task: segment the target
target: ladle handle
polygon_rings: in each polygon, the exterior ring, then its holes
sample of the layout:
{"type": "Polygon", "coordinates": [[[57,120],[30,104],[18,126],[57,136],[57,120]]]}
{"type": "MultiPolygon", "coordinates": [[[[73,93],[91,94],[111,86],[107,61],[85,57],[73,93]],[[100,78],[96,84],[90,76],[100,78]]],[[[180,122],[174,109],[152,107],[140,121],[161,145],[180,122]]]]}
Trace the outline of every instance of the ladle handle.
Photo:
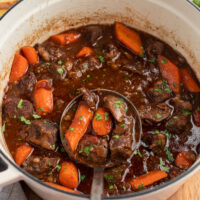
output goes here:
{"type": "Polygon", "coordinates": [[[103,198],[103,194],[104,184],[103,180],[104,170],[103,168],[94,168],[93,180],[92,185],[90,197],[90,200],[102,200],[103,198]]]}

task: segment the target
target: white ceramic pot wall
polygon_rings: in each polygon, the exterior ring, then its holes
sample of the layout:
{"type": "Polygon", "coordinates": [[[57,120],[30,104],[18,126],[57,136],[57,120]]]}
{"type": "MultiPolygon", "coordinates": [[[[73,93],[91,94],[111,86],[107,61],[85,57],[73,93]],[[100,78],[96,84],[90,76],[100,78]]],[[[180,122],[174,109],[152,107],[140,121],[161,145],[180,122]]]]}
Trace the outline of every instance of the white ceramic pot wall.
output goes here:
{"type": "MultiPolygon", "coordinates": [[[[120,21],[156,36],[169,44],[183,54],[187,59],[198,77],[200,78],[200,19],[200,13],[197,8],[193,7],[187,0],[130,0],[25,0],[20,2],[5,15],[0,21],[0,102],[2,102],[4,91],[8,81],[11,65],[14,54],[21,46],[28,45],[32,45],[38,42],[42,42],[51,35],[65,30],[69,28],[91,23],[112,23],[115,21],[120,21]]],[[[7,148],[1,130],[0,137],[0,155],[8,167],[4,172],[0,172],[0,187],[22,179],[27,182],[32,189],[40,196],[49,200],[61,199],[76,200],[89,198],[85,195],[78,195],[60,191],[45,185],[15,165],[11,157],[7,148]]],[[[188,171],[177,178],[160,186],[148,191],[144,191],[133,194],[124,195],[117,197],[111,197],[106,199],[119,199],[150,200],[162,200],[166,199],[170,196],[193,174],[199,169],[200,163],[196,162],[188,171]]]]}

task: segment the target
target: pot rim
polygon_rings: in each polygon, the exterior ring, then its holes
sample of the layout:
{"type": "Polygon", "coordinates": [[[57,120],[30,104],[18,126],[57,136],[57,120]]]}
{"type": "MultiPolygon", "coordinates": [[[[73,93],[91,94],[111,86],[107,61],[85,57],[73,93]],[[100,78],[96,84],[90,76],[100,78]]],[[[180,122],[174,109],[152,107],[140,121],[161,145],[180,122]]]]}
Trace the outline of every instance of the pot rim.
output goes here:
{"type": "MultiPolygon", "coordinates": [[[[143,191],[135,192],[126,194],[109,196],[110,197],[104,197],[104,199],[121,199],[128,198],[139,197],[153,193],[163,189],[171,185],[176,183],[184,178],[186,178],[191,173],[200,168],[200,160],[199,160],[191,167],[180,175],[169,181],[163,183],[150,189],[147,189],[143,191]]],[[[24,175],[33,181],[37,182],[36,183],[60,193],[70,195],[81,198],[89,198],[90,196],[91,195],[81,194],[72,193],[65,191],[61,190],[46,184],[34,176],[24,170],[20,167],[13,161],[0,149],[0,153],[4,158],[9,163],[16,169],[18,170],[24,175]]],[[[17,2],[7,10],[7,12],[3,14],[0,18],[0,22],[4,17],[18,5],[24,1],[25,0],[20,0],[17,2]]],[[[195,7],[189,0],[186,0],[195,7]]],[[[197,10],[199,10],[198,7],[197,10]]]]}

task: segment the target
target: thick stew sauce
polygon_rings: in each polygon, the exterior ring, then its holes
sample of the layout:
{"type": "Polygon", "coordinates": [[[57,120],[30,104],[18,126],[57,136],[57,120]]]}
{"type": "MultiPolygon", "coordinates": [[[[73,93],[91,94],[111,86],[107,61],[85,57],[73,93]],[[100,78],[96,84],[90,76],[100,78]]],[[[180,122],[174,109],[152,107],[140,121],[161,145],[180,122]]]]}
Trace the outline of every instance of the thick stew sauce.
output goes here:
{"type": "Polygon", "coordinates": [[[85,161],[97,164],[114,160],[115,165],[104,170],[104,195],[117,195],[138,191],[156,186],[176,177],[193,165],[200,152],[200,86],[198,81],[187,62],[181,55],[165,43],[150,35],[131,28],[116,21],[113,25],[91,25],[69,30],[65,32],[51,37],[46,41],[33,47],[29,46],[23,47],[14,56],[9,82],[5,94],[3,104],[3,117],[2,130],[9,149],[16,163],[28,172],[47,184],[69,192],[89,194],[90,192],[93,173],[93,169],[72,159],[74,154],[85,161]],[[120,118],[116,110],[125,113],[127,109],[122,101],[112,96],[102,98],[105,104],[102,108],[94,109],[96,99],[95,94],[89,91],[98,88],[107,89],[119,92],[130,100],[136,107],[142,120],[143,133],[141,139],[140,144],[137,148],[133,145],[134,139],[133,131],[130,131],[130,122],[128,118],[120,118]],[[81,93],[85,96],[84,101],[70,110],[70,114],[64,117],[66,129],[63,133],[64,137],[60,138],[59,125],[61,116],[65,108],[71,100],[81,93]],[[70,148],[70,153],[65,151],[62,139],[70,148]]]}

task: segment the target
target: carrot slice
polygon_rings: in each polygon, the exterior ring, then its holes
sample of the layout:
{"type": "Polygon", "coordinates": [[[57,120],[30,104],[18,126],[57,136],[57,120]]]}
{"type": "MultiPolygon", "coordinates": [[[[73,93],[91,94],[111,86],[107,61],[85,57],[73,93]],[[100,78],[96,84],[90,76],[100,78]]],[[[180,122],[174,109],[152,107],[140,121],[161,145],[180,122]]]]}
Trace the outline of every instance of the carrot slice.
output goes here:
{"type": "Polygon", "coordinates": [[[179,168],[183,169],[187,169],[195,162],[196,158],[195,154],[187,151],[185,151],[178,153],[178,154],[176,158],[176,164],[179,168]]]}
{"type": "Polygon", "coordinates": [[[29,64],[34,64],[38,63],[38,55],[35,49],[36,48],[34,48],[30,46],[24,46],[26,47],[22,47],[21,49],[24,55],[28,61],[29,64]]]}
{"type": "Polygon", "coordinates": [[[98,135],[105,135],[109,134],[110,131],[112,127],[112,121],[110,116],[108,112],[103,108],[98,108],[96,112],[95,113],[92,124],[93,126],[94,132],[98,135]]]}
{"type": "Polygon", "coordinates": [[[23,162],[27,159],[29,155],[33,152],[34,148],[30,147],[32,146],[26,145],[22,145],[18,147],[16,151],[15,158],[16,165],[17,163],[20,167],[21,166],[23,162]]]}
{"type": "Polygon", "coordinates": [[[77,33],[62,33],[64,34],[60,34],[52,36],[51,35],[51,39],[58,44],[63,45],[69,44],[74,42],[78,40],[80,38],[81,34],[77,33]]]}
{"type": "Polygon", "coordinates": [[[19,54],[15,54],[14,60],[13,60],[11,72],[10,77],[10,82],[12,82],[20,80],[24,74],[25,74],[28,69],[28,63],[26,59],[27,58],[25,58],[19,54]]]}
{"type": "Polygon", "coordinates": [[[70,161],[68,163],[67,161],[62,163],[61,168],[59,174],[59,179],[60,183],[66,187],[73,189],[77,187],[78,187],[79,179],[78,170],[75,164],[70,161]]]}
{"type": "Polygon", "coordinates": [[[147,174],[142,175],[130,181],[130,183],[132,187],[132,189],[140,189],[138,188],[148,186],[162,179],[167,177],[169,175],[163,171],[159,170],[155,170],[153,171],[152,171],[147,174]]]}
{"type": "Polygon", "coordinates": [[[89,56],[93,54],[93,49],[89,47],[85,46],[77,53],[76,57],[78,58],[81,57],[85,57],[89,56]]]}
{"type": "Polygon", "coordinates": [[[162,56],[158,56],[158,60],[160,71],[162,75],[163,78],[167,80],[170,87],[175,93],[180,93],[180,75],[178,67],[175,65],[169,60],[166,57],[162,56]]]}
{"type": "Polygon", "coordinates": [[[80,192],[66,187],[53,183],[49,182],[45,182],[45,184],[49,185],[58,189],[63,190],[68,192],[80,194],[80,192]]]}
{"type": "Polygon", "coordinates": [[[53,90],[48,80],[41,80],[37,82],[34,89],[34,100],[37,112],[40,115],[46,115],[44,114],[48,113],[52,112],[53,108],[53,90]]]}
{"type": "Polygon", "coordinates": [[[200,92],[200,88],[193,78],[189,71],[186,69],[182,69],[180,70],[181,78],[181,79],[184,85],[188,91],[196,93],[200,92]]]}
{"type": "Polygon", "coordinates": [[[80,140],[85,133],[87,129],[89,124],[92,119],[93,114],[89,107],[83,102],[81,102],[77,110],[74,118],[68,130],[66,131],[65,136],[66,139],[72,151],[76,151],[75,150],[80,140]]]}
{"type": "Polygon", "coordinates": [[[196,126],[200,127],[200,110],[197,108],[194,112],[193,114],[194,122],[196,126]]]}
{"type": "Polygon", "coordinates": [[[118,22],[115,22],[115,34],[117,39],[123,44],[137,54],[141,55],[142,53],[143,55],[144,51],[142,47],[142,44],[141,39],[139,34],[133,30],[118,22]]]}

